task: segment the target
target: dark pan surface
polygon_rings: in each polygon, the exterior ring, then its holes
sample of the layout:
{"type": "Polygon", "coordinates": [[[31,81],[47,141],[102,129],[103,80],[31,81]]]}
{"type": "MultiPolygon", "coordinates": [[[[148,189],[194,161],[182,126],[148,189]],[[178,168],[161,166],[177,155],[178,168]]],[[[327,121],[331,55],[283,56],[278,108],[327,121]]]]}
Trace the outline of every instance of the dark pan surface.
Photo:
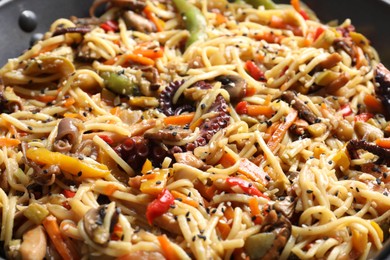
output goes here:
{"type": "MultiPolygon", "coordinates": [[[[88,8],[94,0],[0,0],[0,66],[6,63],[7,59],[19,56],[23,51],[29,47],[31,38],[38,33],[44,33],[55,19],[62,17],[68,17],[72,15],[81,17],[88,15],[88,8]],[[37,15],[37,28],[31,32],[25,32],[19,27],[18,22],[19,16],[25,10],[31,10],[37,15]]],[[[390,49],[388,46],[390,42],[390,35],[389,31],[390,25],[390,0],[304,0],[304,2],[316,12],[318,16],[324,23],[336,19],[340,22],[344,21],[346,18],[350,18],[358,31],[364,34],[370,39],[372,44],[378,51],[382,61],[387,67],[390,67],[390,49]]],[[[274,1],[277,2],[283,2],[288,3],[288,0],[274,1]]]]}
{"type": "MultiPolygon", "coordinates": [[[[80,17],[88,16],[88,10],[93,0],[0,0],[0,67],[7,62],[7,59],[19,56],[25,50],[29,48],[31,39],[37,34],[46,32],[53,21],[59,18],[63,17],[67,18],[73,15],[80,17]],[[19,18],[21,13],[26,10],[31,10],[36,16],[37,27],[30,32],[26,32],[21,29],[19,25],[19,18]]],[[[390,69],[390,0],[304,0],[305,3],[316,12],[321,21],[326,22],[337,19],[340,23],[347,18],[350,18],[358,31],[366,35],[378,52],[383,63],[390,69]]],[[[377,257],[378,260],[390,259],[390,244],[388,240],[387,245],[377,257]]],[[[288,3],[289,1],[284,0],[283,2],[288,3]]]]}
{"type": "Polygon", "coordinates": [[[0,0],[0,67],[7,62],[7,59],[17,57],[30,46],[30,41],[35,34],[39,33],[43,33],[47,31],[52,22],[59,18],[68,18],[73,15],[80,17],[84,17],[88,16],[88,10],[93,0],[0,0]],[[36,29],[31,32],[26,32],[21,29],[19,25],[19,16],[24,10],[29,10],[36,14],[37,25],[36,29]]]}

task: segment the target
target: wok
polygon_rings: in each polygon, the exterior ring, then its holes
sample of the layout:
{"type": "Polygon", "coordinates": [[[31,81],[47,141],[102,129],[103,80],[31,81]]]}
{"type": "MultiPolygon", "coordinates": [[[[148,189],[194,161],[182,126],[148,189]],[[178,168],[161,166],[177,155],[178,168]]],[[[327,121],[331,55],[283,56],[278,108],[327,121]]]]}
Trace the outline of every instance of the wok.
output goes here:
{"type": "MultiPolygon", "coordinates": [[[[88,16],[88,9],[94,0],[0,0],[0,67],[7,62],[7,59],[19,56],[25,50],[30,47],[30,43],[41,34],[47,31],[51,23],[55,20],[62,17],[69,17],[73,15],[80,17],[88,16]],[[36,27],[34,27],[34,23],[20,26],[20,16],[25,9],[31,11],[35,14],[36,27]]],[[[371,43],[377,50],[382,62],[390,69],[390,33],[387,32],[390,25],[390,0],[357,0],[351,1],[329,0],[303,0],[307,5],[316,12],[321,21],[326,22],[333,20],[343,21],[347,18],[351,19],[357,30],[367,36],[371,43]]],[[[390,244],[389,241],[381,253],[375,258],[379,260],[386,259],[390,259],[390,244]]],[[[289,3],[285,0],[281,1],[275,0],[275,2],[289,3]]],[[[29,18],[31,13],[26,13],[29,18]]]]}

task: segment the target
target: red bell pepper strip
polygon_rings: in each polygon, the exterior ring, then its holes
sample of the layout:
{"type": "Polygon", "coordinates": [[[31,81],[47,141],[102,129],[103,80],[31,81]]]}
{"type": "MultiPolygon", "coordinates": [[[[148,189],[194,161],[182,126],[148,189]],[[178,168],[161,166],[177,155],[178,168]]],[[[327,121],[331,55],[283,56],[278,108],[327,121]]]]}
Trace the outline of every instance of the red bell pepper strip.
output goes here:
{"type": "Polygon", "coordinates": [[[256,80],[264,80],[264,73],[260,69],[253,61],[249,60],[245,62],[245,67],[248,72],[250,76],[256,80]]]}
{"type": "Polygon", "coordinates": [[[247,114],[248,112],[247,107],[247,103],[246,101],[243,101],[239,102],[236,106],[236,110],[238,114],[247,114]]]}
{"type": "Polygon", "coordinates": [[[344,104],[346,105],[341,106],[340,110],[342,113],[343,117],[345,117],[352,114],[353,111],[352,110],[349,104],[344,104]]]}
{"type": "Polygon", "coordinates": [[[105,22],[101,24],[100,23],[100,27],[106,31],[107,32],[111,31],[114,32],[118,32],[119,30],[118,22],[117,22],[113,20],[109,20],[105,22]]]}
{"type": "Polygon", "coordinates": [[[162,191],[155,200],[148,204],[146,213],[146,217],[148,221],[149,224],[152,225],[154,219],[162,215],[167,212],[172,204],[174,204],[174,196],[167,189],[163,189],[162,191]]]}
{"type": "Polygon", "coordinates": [[[317,40],[321,34],[325,31],[325,28],[323,27],[318,27],[316,30],[313,41],[317,40]]]}
{"type": "Polygon", "coordinates": [[[112,138],[110,136],[106,135],[98,135],[102,140],[103,138],[103,142],[104,140],[107,144],[112,145],[114,142],[112,138]]]}
{"type": "Polygon", "coordinates": [[[305,20],[309,20],[309,17],[305,10],[301,9],[300,5],[300,1],[298,0],[290,0],[291,4],[294,8],[305,20]]]}
{"type": "Polygon", "coordinates": [[[370,113],[362,113],[360,114],[355,116],[355,122],[365,122],[372,118],[373,118],[374,115],[370,113]]]}
{"type": "Polygon", "coordinates": [[[63,195],[67,198],[73,198],[75,195],[77,193],[70,190],[63,190],[63,195]]]}
{"type": "Polygon", "coordinates": [[[269,200],[269,197],[265,195],[254,186],[253,185],[252,183],[247,181],[240,178],[234,177],[229,177],[226,179],[226,183],[231,187],[237,186],[241,188],[242,189],[244,193],[251,195],[265,198],[269,200]]]}

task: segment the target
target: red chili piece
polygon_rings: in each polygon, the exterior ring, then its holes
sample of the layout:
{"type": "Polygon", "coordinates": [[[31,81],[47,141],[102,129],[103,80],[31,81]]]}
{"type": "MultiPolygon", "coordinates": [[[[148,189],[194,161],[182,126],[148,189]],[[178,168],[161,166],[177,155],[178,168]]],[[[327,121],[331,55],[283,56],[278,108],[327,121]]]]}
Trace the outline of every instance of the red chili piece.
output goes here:
{"type": "Polygon", "coordinates": [[[172,204],[174,204],[174,198],[172,194],[167,189],[163,189],[162,191],[155,200],[148,204],[146,213],[146,217],[150,225],[152,225],[154,219],[162,215],[167,212],[172,204]]]}

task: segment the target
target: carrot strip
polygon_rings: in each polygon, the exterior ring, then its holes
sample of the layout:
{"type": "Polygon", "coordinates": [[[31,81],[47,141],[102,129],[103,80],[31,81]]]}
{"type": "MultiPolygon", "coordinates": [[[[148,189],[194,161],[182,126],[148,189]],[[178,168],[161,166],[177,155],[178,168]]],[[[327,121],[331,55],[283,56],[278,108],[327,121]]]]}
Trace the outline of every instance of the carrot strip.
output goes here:
{"type": "Polygon", "coordinates": [[[216,15],[216,25],[218,26],[227,22],[227,20],[225,16],[220,13],[215,13],[216,15]]]}
{"type": "Polygon", "coordinates": [[[200,126],[203,121],[203,120],[204,119],[200,118],[198,119],[193,123],[190,125],[190,130],[194,131],[196,128],[196,127],[200,126]]]}
{"type": "Polygon", "coordinates": [[[267,185],[268,184],[267,175],[262,169],[250,161],[249,159],[245,158],[241,158],[240,160],[240,164],[237,171],[250,179],[254,181],[260,181],[263,185],[267,185]]]}
{"type": "Polygon", "coordinates": [[[55,96],[37,96],[35,99],[41,102],[47,103],[50,102],[54,101],[57,97],[55,96]]]}
{"type": "Polygon", "coordinates": [[[109,184],[105,186],[104,189],[104,194],[108,196],[111,196],[114,192],[118,190],[117,186],[113,184],[109,184]]]}
{"type": "Polygon", "coordinates": [[[141,56],[146,57],[154,60],[155,59],[163,57],[163,55],[164,53],[162,48],[156,49],[146,49],[138,48],[136,49],[132,52],[137,55],[143,55],[141,56]]]}
{"type": "Polygon", "coordinates": [[[11,138],[2,137],[1,139],[0,137],[0,147],[11,147],[16,146],[20,144],[20,140],[11,138]]]}
{"type": "Polygon", "coordinates": [[[280,125],[279,126],[275,131],[268,142],[267,143],[267,144],[271,151],[275,151],[278,144],[280,143],[287,132],[287,131],[292,124],[294,122],[298,115],[298,111],[294,110],[289,114],[287,116],[285,122],[280,125]]]}
{"type": "Polygon", "coordinates": [[[164,123],[167,125],[185,125],[191,123],[192,119],[193,120],[195,113],[190,113],[188,114],[184,114],[175,116],[171,116],[164,118],[164,123]]]}
{"type": "Polygon", "coordinates": [[[181,193],[174,190],[171,190],[171,194],[176,198],[182,199],[181,200],[182,202],[189,205],[195,207],[196,209],[199,205],[200,204],[196,201],[192,199],[181,193]]]}
{"type": "Polygon", "coordinates": [[[131,53],[125,55],[126,59],[131,60],[131,61],[145,65],[147,65],[154,66],[155,62],[155,61],[149,58],[138,55],[131,53]]]}
{"type": "Polygon", "coordinates": [[[231,206],[227,206],[229,207],[226,207],[224,214],[225,217],[228,221],[234,218],[234,211],[232,207],[231,206]]]}
{"type": "Polygon", "coordinates": [[[54,44],[52,45],[46,46],[42,48],[41,49],[39,52],[32,56],[33,58],[38,56],[39,55],[43,53],[50,52],[58,47],[61,44],[54,44]]]}
{"type": "Polygon", "coordinates": [[[255,197],[251,197],[249,200],[249,205],[251,212],[253,216],[260,215],[261,213],[260,211],[258,202],[256,198],[255,197]]]}
{"type": "Polygon", "coordinates": [[[377,145],[383,148],[385,148],[390,149],[390,138],[382,138],[378,139],[375,141],[377,145]]]}
{"type": "Polygon", "coordinates": [[[223,239],[225,240],[228,236],[231,230],[231,227],[225,222],[220,220],[219,222],[218,220],[217,227],[218,229],[222,238],[223,239]]]}
{"type": "Polygon", "coordinates": [[[45,228],[46,231],[54,245],[54,246],[61,257],[66,260],[76,259],[77,257],[73,255],[72,254],[71,250],[65,242],[64,239],[61,234],[57,220],[54,216],[50,215],[44,219],[42,223],[45,228]]]}
{"type": "Polygon", "coordinates": [[[165,22],[157,17],[152,11],[149,5],[148,5],[144,8],[144,12],[147,18],[154,23],[158,32],[160,32],[164,31],[165,23],[165,22]]]}
{"type": "Polygon", "coordinates": [[[121,108],[117,106],[118,107],[115,107],[111,109],[110,108],[110,113],[113,115],[118,116],[121,110],[121,108]]]}
{"type": "Polygon", "coordinates": [[[247,105],[247,114],[250,116],[255,116],[264,115],[269,118],[270,117],[274,114],[275,111],[269,106],[259,105],[247,105]]]}
{"type": "Polygon", "coordinates": [[[374,96],[369,94],[365,95],[365,96],[363,101],[367,108],[369,112],[374,113],[382,113],[383,115],[384,110],[381,101],[374,96]]]}
{"type": "Polygon", "coordinates": [[[73,97],[70,97],[66,99],[64,103],[64,107],[68,108],[69,107],[73,105],[76,101],[73,97]]]}
{"type": "Polygon", "coordinates": [[[231,166],[235,164],[236,162],[235,158],[229,153],[227,152],[225,152],[222,156],[218,163],[222,165],[222,166],[226,168],[231,166]]]}
{"type": "Polygon", "coordinates": [[[177,255],[175,251],[172,247],[170,242],[166,235],[165,234],[163,235],[157,236],[157,238],[159,242],[164,255],[167,260],[178,260],[180,259],[177,255]]]}

